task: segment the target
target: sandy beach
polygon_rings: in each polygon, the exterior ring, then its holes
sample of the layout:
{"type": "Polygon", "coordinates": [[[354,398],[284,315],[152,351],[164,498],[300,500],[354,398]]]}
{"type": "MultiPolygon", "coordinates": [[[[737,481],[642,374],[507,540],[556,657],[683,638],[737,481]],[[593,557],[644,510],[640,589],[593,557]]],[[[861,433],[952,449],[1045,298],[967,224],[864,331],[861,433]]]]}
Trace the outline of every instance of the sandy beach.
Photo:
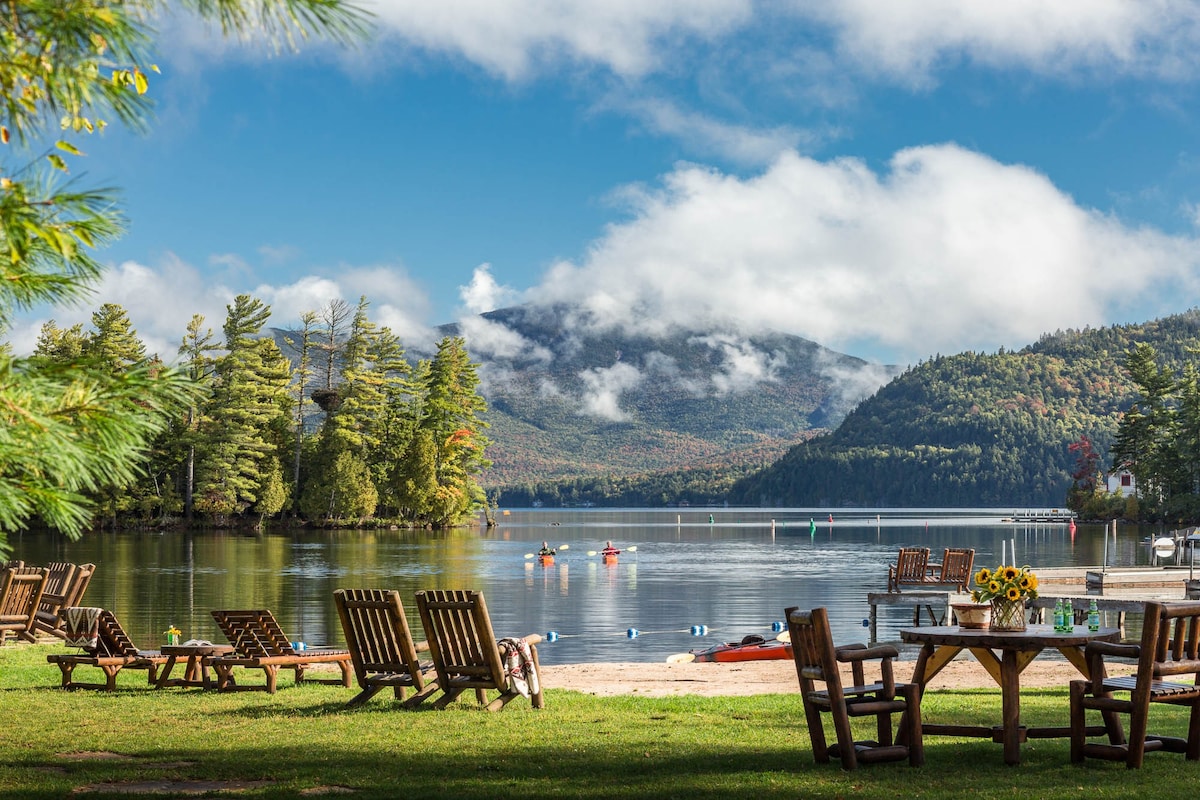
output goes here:
{"type": "MultiPolygon", "coordinates": [[[[794,664],[789,660],[732,663],[608,663],[565,665],[542,665],[541,674],[545,688],[568,689],[599,696],[636,695],[657,697],[678,695],[739,696],[767,693],[796,693],[799,687],[794,664]]],[[[996,688],[995,684],[980,664],[971,659],[959,658],[949,664],[929,685],[928,690],[963,688],[996,688]]],[[[1022,687],[1066,687],[1069,681],[1080,677],[1076,669],[1066,661],[1046,659],[1032,661],[1022,673],[1022,687]]],[[[911,678],[914,661],[900,661],[894,663],[896,680],[904,681],[911,678]]],[[[1122,674],[1125,664],[1111,670],[1111,674],[1122,674]]]]}

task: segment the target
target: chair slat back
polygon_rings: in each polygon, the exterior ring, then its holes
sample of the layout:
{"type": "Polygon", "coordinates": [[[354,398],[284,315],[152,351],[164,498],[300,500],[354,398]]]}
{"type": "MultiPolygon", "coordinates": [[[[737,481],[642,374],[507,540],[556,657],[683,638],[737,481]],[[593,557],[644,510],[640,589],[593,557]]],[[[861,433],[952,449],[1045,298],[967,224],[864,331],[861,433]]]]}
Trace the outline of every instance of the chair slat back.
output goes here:
{"type": "Polygon", "coordinates": [[[926,576],[929,554],[928,548],[921,548],[912,547],[908,548],[901,548],[896,563],[896,572],[899,582],[923,582],[926,576]]]}
{"type": "Polygon", "coordinates": [[[1195,673],[1196,682],[1200,683],[1200,602],[1179,602],[1157,603],[1146,603],[1138,671],[1138,682],[1149,681],[1165,676],[1195,673]]]}
{"type": "Polygon", "coordinates": [[[423,590],[416,593],[416,600],[433,661],[443,690],[449,690],[451,686],[502,689],[506,683],[505,674],[485,601],[481,592],[462,590],[423,590]]]}
{"type": "Polygon", "coordinates": [[[943,557],[940,581],[949,584],[957,584],[964,587],[970,583],[975,553],[974,549],[954,548],[945,548],[943,557]]]}
{"type": "Polygon", "coordinates": [[[369,673],[392,672],[407,672],[413,675],[420,674],[418,658],[399,592],[394,590],[368,589],[342,589],[334,592],[335,603],[355,669],[360,681],[369,673]]]}
{"type": "Polygon", "coordinates": [[[57,596],[61,596],[73,578],[76,568],[73,563],[65,562],[52,562],[46,565],[48,573],[45,589],[45,593],[57,596]]]}
{"type": "Polygon", "coordinates": [[[139,651],[112,612],[106,609],[100,612],[98,624],[98,635],[96,655],[107,656],[123,656],[136,657],[139,651]]]}
{"type": "Polygon", "coordinates": [[[96,566],[93,562],[88,564],[77,565],[70,583],[64,590],[63,606],[80,606],[84,595],[94,574],[96,566]]]}
{"type": "Polygon", "coordinates": [[[45,568],[24,567],[6,570],[2,588],[0,588],[0,617],[4,622],[16,624],[23,618],[28,626],[26,630],[32,628],[38,607],[43,593],[48,572],[45,568]]]}
{"type": "Polygon", "coordinates": [[[823,682],[831,694],[841,694],[842,686],[826,609],[822,607],[807,611],[792,607],[785,610],[796,668],[803,692],[813,691],[813,681],[823,682]]]}
{"type": "Polygon", "coordinates": [[[237,657],[248,658],[258,658],[296,655],[290,641],[281,628],[270,610],[263,609],[257,610],[212,610],[212,614],[219,627],[235,650],[237,657]]]}

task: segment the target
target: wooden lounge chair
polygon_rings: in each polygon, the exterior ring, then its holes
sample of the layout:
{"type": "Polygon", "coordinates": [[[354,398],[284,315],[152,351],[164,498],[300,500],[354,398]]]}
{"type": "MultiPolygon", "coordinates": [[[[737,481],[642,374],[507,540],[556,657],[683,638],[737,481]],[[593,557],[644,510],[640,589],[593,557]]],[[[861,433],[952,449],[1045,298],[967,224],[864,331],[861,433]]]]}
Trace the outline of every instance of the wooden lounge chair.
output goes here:
{"type": "Polygon", "coordinates": [[[64,585],[57,589],[49,588],[43,593],[42,600],[35,618],[35,627],[38,633],[46,633],[59,638],[65,638],[63,627],[63,619],[59,612],[61,608],[82,606],[83,596],[95,571],[95,564],[88,563],[81,565],[70,565],[72,570],[64,585]]]}
{"type": "Polygon", "coordinates": [[[148,671],[148,684],[156,683],[158,668],[169,658],[156,651],[138,649],[124,630],[113,613],[104,609],[87,609],[75,607],[65,607],[59,611],[64,618],[94,619],[94,643],[75,645],[82,647],[83,653],[56,653],[47,655],[47,661],[58,666],[62,674],[61,686],[66,689],[87,688],[111,691],[115,690],[117,674],[123,669],[144,669],[148,671]],[[106,677],[105,683],[84,683],[73,680],[73,670],[79,666],[91,666],[101,669],[106,677]]]}
{"type": "Polygon", "coordinates": [[[828,763],[832,757],[839,757],[845,770],[854,770],[858,764],[907,759],[912,766],[920,766],[924,761],[920,708],[921,688],[915,684],[894,683],[892,659],[899,657],[897,649],[889,645],[868,648],[859,643],[835,648],[832,639],[826,609],[820,608],[807,612],[792,607],[785,610],[807,723],[815,760],[819,763],[828,763]],[[851,730],[851,717],[876,716],[877,741],[855,741],[851,730]],[[881,681],[865,684],[863,661],[880,661],[881,681]],[[823,713],[831,714],[837,743],[827,747],[823,724],[823,713]],[[854,686],[843,687],[839,665],[850,663],[854,686]],[[892,714],[901,713],[899,744],[893,741],[892,714]],[[816,689],[816,682],[824,683],[824,689],[816,689]]]}
{"type": "Polygon", "coordinates": [[[945,548],[942,562],[937,565],[927,565],[927,579],[929,583],[953,586],[960,592],[966,592],[972,581],[972,573],[975,549],[957,548],[945,548]]]}
{"type": "Polygon", "coordinates": [[[211,612],[218,625],[234,648],[234,654],[212,657],[210,663],[217,675],[217,686],[220,691],[251,690],[264,690],[272,694],[276,691],[278,670],[282,667],[293,670],[296,684],[306,680],[305,671],[311,664],[332,663],[338,666],[341,673],[340,679],[306,678],[317,683],[339,683],[347,688],[351,686],[351,654],[347,649],[315,648],[296,651],[270,610],[257,610],[215,610],[211,612]],[[237,667],[263,669],[266,684],[242,684],[234,682],[233,671],[237,667]]]}
{"type": "Polygon", "coordinates": [[[5,570],[0,576],[0,646],[4,643],[9,633],[14,633],[19,637],[30,642],[36,642],[34,631],[35,619],[49,570],[32,567],[20,567],[5,570]]]}
{"type": "Polygon", "coordinates": [[[889,565],[888,585],[887,592],[900,592],[902,586],[928,586],[928,570],[929,548],[906,547],[900,549],[896,563],[889,565]]]}
{"type": "Polygon", "coordinates": [[[1085,651],[1090,680],[1071,681],[1070,688],[1071,760],[1080,763],[1087,757],[1124,761],[1128,768],[1141,768],[1145,752],[1160,750],[1184,754],[1187,760],[1200,760],[1200,678],[1200,602],[1148,603],[1145,607],[1140,644],[1089,642],[1085,651]],[[1148,734],[1151,704],[1187,706],[1190,714],[1186,738],[1148,734]],[[1132,676],[1106,677],[1105,656],[1137,659],[1137,670],[1132,676]],[[1086,721],[1087,710],[1100,710],[1109,743],[1089,742],[1086,721]],[[1129,715],[1129,737],[1125,736],[1118,714],[1129,715]],[[1175,676],[1186,677],[1186,682],[1169,680],[1175,676]]]}
{"type": "Polygon", "coordinates": [[[458,590],[425,590],[416,592],[416,601],[438,678],[438,684],[443,693],[434,703],[435,708],[444,708],[466,690],[474,689],[477,701],[489,711],[500,711],[508,702],[527,693],[534,708],[544,708],[544,699],[538,675],[537,643],[542,637],[535,634],[518,639],[502,639],[505,649],[511,653],[515,647],[528,652],[528,660],[522,664],[524,680],[510,680],[511,666],[506,666],[506,660],[494,635],[486,604],[481,592],[458,590]],[[498,691],[500,696],[488,703],[487,691],[498,691]]]}
{"type": "Polygon", "coordinates": [[[348,708],[363,704],[382,689],[391,687],[397,699],[409,708],[417,706],[433,693],[437,686],[432,663],[420,664],[417,653],[430,650],[426,642],[414,643],[410,631],[399,592],[392,590],[368,589],[334,591],[335,603],[361,692],[347,703],[348,708]],[[405,700],[406,691],[410,688],[415,690],[413,697],[405,700]]]}

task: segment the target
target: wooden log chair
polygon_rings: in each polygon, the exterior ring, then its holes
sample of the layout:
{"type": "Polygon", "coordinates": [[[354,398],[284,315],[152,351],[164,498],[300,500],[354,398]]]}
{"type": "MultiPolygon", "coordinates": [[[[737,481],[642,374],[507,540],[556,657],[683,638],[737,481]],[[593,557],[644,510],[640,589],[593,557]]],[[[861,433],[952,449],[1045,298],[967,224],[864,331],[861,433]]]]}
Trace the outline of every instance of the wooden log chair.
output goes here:
{"type": "Polygon", "coordinates": [[[37,641],[34,631],[35,618],[49,572],[47,569],[34,567],[18,567],[6,569],[0,574],[0,646],[11,632],[20,638],[32,643],[37,641]]]}
{"type": "Polygon", "coordinates": [[[66,583],[58,593],[49,589],[43,593],[43,597],[35,618],[35,627],[39,633],[46,633],[59,638],[65,638],[64,620],[60,613],[62,608],[82,606],[83,597],[95,571],[97,565],[90,563],[81,565],[71,565],[73,570],[66,583]]]}
{"type": "Polygon", "coordinates": [[[900,592],[902,586],[924,586],[929,583],[927,574],[928,570],[929,548],[906,547],[900,549],[896,562],[889,565],[888,585],[887,592],[900,592]]]}
{"type": "Polygon", "coordinates": [[[1071,760],[1081,763],[1087,757],[1124,761],[1128,768],[1140,768],[1146,752],[1161,750],[1184,754],[1187,760],[1200,760],[1200,676],[1200,602],[1148,602],[1145,607],[1141,640],[1138,644],[1090,642],[1084,650],[1090,679],[1070,682],[1071,760]],[[1148,733],[1150,709],[1154,703],[1189,707],[1189,718],[1186,738],[1148,733]],[[1137,671],[1131,676],[1106,677],[1105,657],[1137,659],[1137,671]],[[1101,711],[1108,743],[1089,742],[1085,718],[1088,710],[1101,711]],[[1129,734],[1127,739],[1120,719],[1119,714],[1129,715],[1129,734]],[[1187,682],[1170,681],[1175,676],[1187,676],[1187,682]]]}
{"type": "Polygon", "coordinates": [[[113,613],[105,609],[72,606],[61,609],[60,614],[64,620],[64,644],[82,649],[82,653],[55,653],[47,655],[47,661],[57,665],[62,673],[61,686],[66,689],[88,688],[109,691],[115,691],[118,672],[124,669],[147,670],[149,685],[156,682],[159,669],[169,658],[155,650],[142,650],[136,647],[113,613]],[[104,684],[74,681],[73,672],[78,666],[89,666],[99,668],[106,677],[104,684]]]}
{"type": "Polygon", "coordinates": [[[307,680],[319,683],[339,684],[351,688],[351,654],[349,650],[325,647],[296,650],[270,610],[212,610],[212,615],[234,649],[233,654],[211,657],[209,663],[216,673],[218,691],[264,690],[272,694],[276,692],[278,671],[282,668],[293,670],[295,683],[299,684],[307,680]],[[263,670],[266,682],[262,684],[236,683],[232,670],[238,667],[263,670]],[[340,669],[340,678],[314,678],[306,676],[306,668],[317,663],[333,663],[340,669]]]}
{"type": "Polygon", "coordinates": [[[972,581],[972,572],[975,553],[974,549],[958,548],[945,548],[942,561],[939,565],[928,565],[928,578],[934,583],[953,586],[960,592],[966,592],[972,581]]]}
{"type": "Polygon", "coordinates": [[[429,697],[438,687],[432,662],[419,663],[418,652],[429,651],[428,643],[413,641],[399,592],[394,590],[368,589],[340,589],[334,592],[335,604],[361,692],[347,703],[347,709],[364,703],[384,688],[392,688],[395,696],[407,708],[415,707],[429,697]],[[406,700],[406,693],[411,687],[416,693],[406,700]]]}
{"type": "Polygon", "coordinates": [[[790,606],[785,611],[815,762],[824,764],[839,757],[844,770],[855,770],[859,764],[908,759],[911,766],[924,764],[924,756],[920,709],[920,685],[894,682],[892,660],[899,657],[897,649],[890,645],[867,647],[861,643],[837,647],[833,644],[826,608],[805,611],[790,606]],[[865,716],[876,717],[876,740],[854,740],[851,719],[865,716]],[[880,682],[866,684],[864,666],[865,661],[880,661],[880,682]],[[837,744],[827,745],[822,714],[831,715],[837,744]],[[850,664],[854,686],[843,686],[839,664],[850,664]],[[893,739],[892,715],[900,713],[899,738],[893,739]]]}
{"type": "Polygon", "coordinates": [[[473,689],[479,704],[489,711],[498,711],[516,697],[529,696],[534,709],[544,708],[545,704],[540,681],[536,644],[542,637],[536,634],[497,642],[483,595],[477,591],[451,590],[425,590],[416,592],[417,605],[442,694],[434,703],[434,708],[443,709],[466,690],[473,689]],[[500,695],[488,703],[488,691],[498,691],[500,695]],[[510,657],[501,654],[502,645],[510,657]]]}

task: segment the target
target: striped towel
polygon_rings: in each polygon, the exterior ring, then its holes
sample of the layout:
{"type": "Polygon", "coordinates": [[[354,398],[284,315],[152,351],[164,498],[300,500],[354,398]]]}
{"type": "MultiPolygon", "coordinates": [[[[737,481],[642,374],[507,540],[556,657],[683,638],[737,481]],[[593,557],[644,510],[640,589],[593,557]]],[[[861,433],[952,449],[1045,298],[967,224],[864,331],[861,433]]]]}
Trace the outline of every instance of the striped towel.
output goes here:
{"type": "Polygon", "coordinates": [[[526,697],[540,693],[539,680],[529,644],[524,639],[514,638],[504,638],[497,641],[497,645],[503,660],[510,690],[517,692],[526,697]]]}
{"type": "Polygon", "coordinates": [[[65,644],[69,646],[81,647],[92,651],[98,646],[99,630],[99,620],[102,609],[95,607],[69,607],[61,610],[64,622],[65,644]]]}

